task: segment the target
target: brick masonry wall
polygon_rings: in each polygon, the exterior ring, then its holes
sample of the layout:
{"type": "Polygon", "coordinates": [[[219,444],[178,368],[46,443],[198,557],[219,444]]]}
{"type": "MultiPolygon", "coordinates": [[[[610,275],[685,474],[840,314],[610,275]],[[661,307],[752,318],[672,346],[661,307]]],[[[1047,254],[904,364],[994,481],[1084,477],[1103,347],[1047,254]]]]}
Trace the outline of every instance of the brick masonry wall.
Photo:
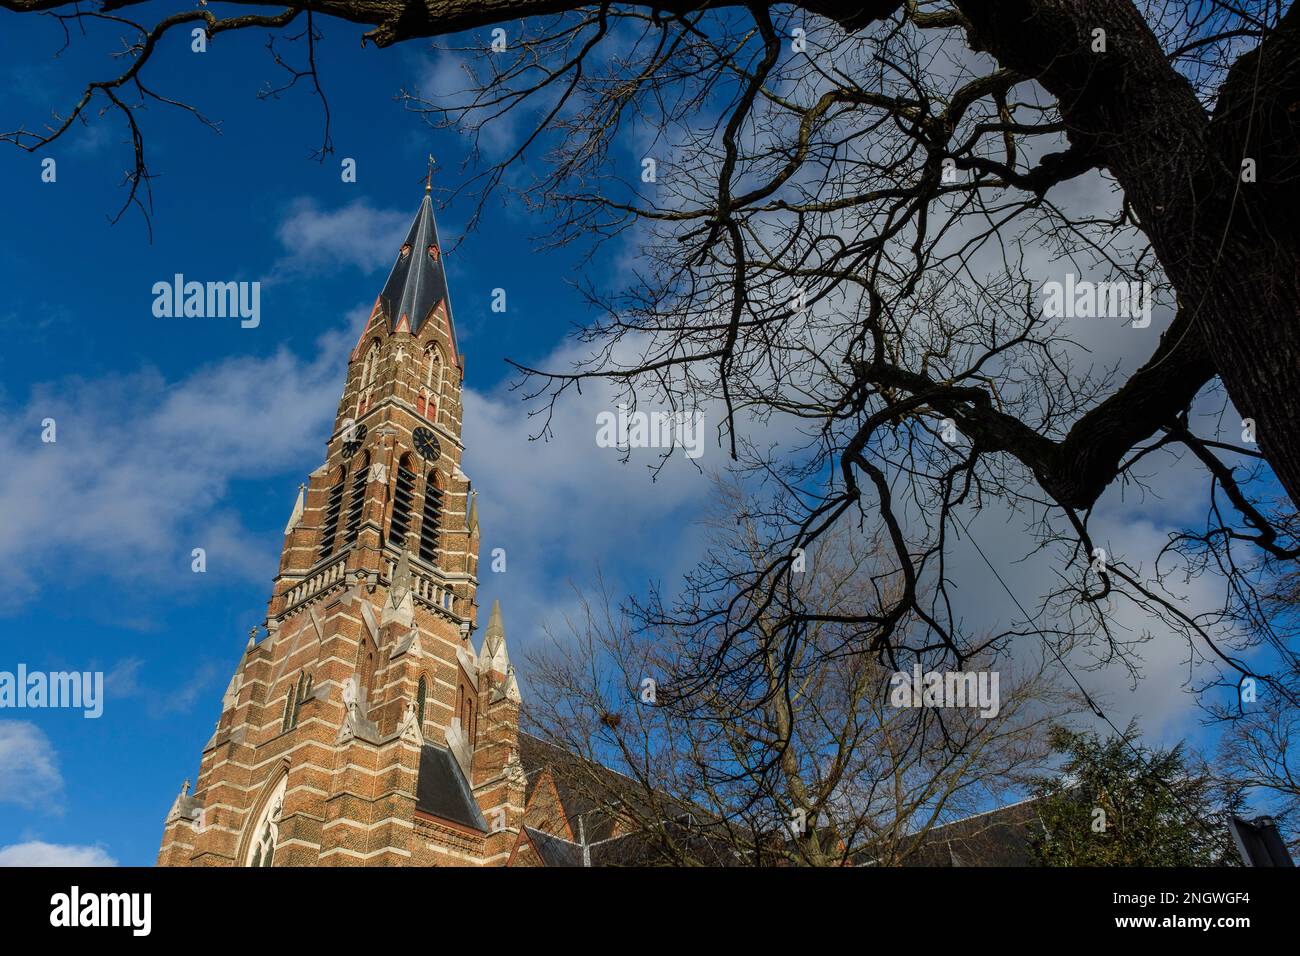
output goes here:
{"type": "Polygon", "coordinates": [[[474,658],[470,639],[477,617],[478,532],[469,522],[470,481],[460,470],[463,359],[456,354],[445,311],[437,310],[417,333],[393,331],[378,305],[351,358],[325,460],[307,481],[302,516],[286,533],[262,637],[244,653],[224,700],[215,732],[202,751],[194,793],[179,802],[165,823],[158,865],[244,865],[252,845],[252,829],[281,779],[286,779],[274,865],[478,865],[504,862],[518,835],[523,813],[523,777],[509,774],[511,753],[518,751],[518,705],[508,699],[486,705],[506,674],[467,675],[458,658],[474,658]],[[458,687],[467,676],[483,701],[470,775],[481,810],[498,831],[485,835],[415,811],[421,740],[443,746],[454,718],[458,687]],[[417,476],[407,547],[412,574],[411,593],[405,605],[393,588],[398,552],[389,542],[398,464],[405,462],[417,476]],[[436,482],[443,492],[438,555],[433,565],[417,558],[424,499],[436,482]],[[341,480],[344,492],[332,550],[324,559],[320,555],[331,491],[341,480]],[[402,730],[422,676],[428,691],[418,737],[402,730]],[[435,462],[422,458],[412,435],[418,427],[434,433],[442,452],[435,462]],[[363,698],[350,718],[343,691],[354,680],[363,698]],[[354,512],[354,477],[365,460],[370,468],[354,512]],[[438,354],[441,388],[429,388],[431,354],[438,354]],[[360,515],[354,539],[346,535],[350,513],[360,515]],[[298,697],[310,676],[310,694],[298,697]]]}

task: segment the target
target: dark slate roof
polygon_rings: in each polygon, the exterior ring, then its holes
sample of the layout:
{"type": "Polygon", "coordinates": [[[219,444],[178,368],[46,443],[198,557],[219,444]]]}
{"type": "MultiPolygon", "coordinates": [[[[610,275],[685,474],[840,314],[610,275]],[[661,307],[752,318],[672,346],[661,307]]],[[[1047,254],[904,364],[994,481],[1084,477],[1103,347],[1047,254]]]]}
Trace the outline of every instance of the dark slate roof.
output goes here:
{"type": "Polygon", "coordinates": [[[662,835],[634,831],[593,844],[589,849],[592,867],[642,867],[662,865],[676,865],[676,860],[659,841],[665,836],[681,852],[701,864],[717,867],[735,866],[740,862],[729,846],[707,828],[675,822],[665,822],[662,835]]]}
{"type": "Polygon", "coordinates": [[[448,325],[455,346],[448,288],[430,195],[426,193],[381,293],[380,298],[391,328],[395,329],[403,317],[407,318],[411,332],[416,333],[439,302],[445,299],[448,325]],[[431,246],[437,251],[436,257],[429,252],[431,246]]]}
{"type": "MultiPolygon", "coordinates": [[[[587,850],[591,867],[646,865],[654,861],[655,855],[650,848],[651,838],[641,834],[633,833],[600,841],[588,845],[587,850]]],[[[526,825],[525,830],[528,840],[546,866],[555,867],[584,867],[583,846],[560,837],[526,825]]]]}
{"type": "MultiPolygon", "coordinates": [[[[550,770],[562,811],[575,838],[580,832],[587,845],[592,866],[648,866],[671,861],[657,835],[638,832],[615,834],[617,819],[609,808],[620,803],[647,813],[652,811],[639,784],[627,776],[523,732],[519,737],[521,762],[527,779],[525,803],[530,801],[544,770],[550,770]]],[[[696,858],[721,866],[735,863],[727,849],[709,836],[705,812],[664,795],[657,811],[673,815],[675,820],[666,823],[665,829],[676,846],[690,848],[696,858]]],[[[532,841],[548,866],[582,866],[582,845],[529,828],[551,842],[552,859],[545,859],[541,840],[532,841]]]]}
{"type": "Polygon", "coordinates": [[[439,818],[484,832],[488,832],[488,826],[472,794],[471,788],[455,758],[449,750],[427,743],[421,750],[415,809],[439,818]]]}
{"type": "Polygon", "coordinates": [[[529,842],[545,865],[555,867],[582,867],[582,854],[581,847],[557,836],[526,826],[525,831],[529,842]]]}
{"type": "MultiPolygon", "coordinates": [[[[589,843],[586,848],[590,867],[646,867],[666,864],[671,865],[674,861],[658,844],[656,835],[639,832],[632,832],[589,843]]],[[[527,839],[547,867],[584,867],[583,847],[576,843],[538,829],[525,826],[527,839]]],[[[670,826],[668,827],[674,841],[689,848],[695,858],[709,865],[718,866],[735,865],[732,855],[705,834],[691,832],[685,827],[670,826]]]]}
{"type": "Polygon", "coordinates": [[[931,830],[922,838],[921,845],[905,862],[906,866],[976,867],[981,866],[1031,866],[1035,864],[1031,843],[1043,828],[1037,814],[1037,800],[1030,799],[972,816],[931,830]]]}
{"type": "MultiPolygon", "coordinates": [[[[645,866],[670,861],[653,834],[634,832],[615,835],[615,818],[606,808],[611,803],[644,804],[644,796],[635,780],[526,733],[519,734],[521,762],[527,778],[526,803],[531,801],[537,783],[549,768],[565,816],[576,838],[580,818],[592,866],[645,866]]],[[[1035,800],[1025,800],[934,828],[919,838],[919,845],[907,856],[904,866],[1033,866],[1032,840],[1042,831],[1035,800]]],[[[742,864],[724,841],[714,838],[708,813],[665,796],[664,810],[681,812],[681,816],[665,828],[676,847],[687,847],[695,858],[718,867],[742,864]]],[[[530,841],[547,866],[582,866],[582,846],[529,826],[530,841]]],[[[875,861],[868,849],[853,852],[854,864],[872,866],[875,861]]],[[[823,842],[828,849],[840,840],[831,828],[822,829],[823,842]]]]}
{"type": "Polygon", "coordinates": [[[526,801],[531,800],[533,789],[543,769],[550,769],[563,811],[576,835],[577,820],[582,817],[585,837],[589,844],[607,839],[614,834],[615,819],[605,808],[609,802],[638,797],[638,787],[635,781],[610,769],[525,733],[519,735],[521,763],[527,777],[526,801]]]}

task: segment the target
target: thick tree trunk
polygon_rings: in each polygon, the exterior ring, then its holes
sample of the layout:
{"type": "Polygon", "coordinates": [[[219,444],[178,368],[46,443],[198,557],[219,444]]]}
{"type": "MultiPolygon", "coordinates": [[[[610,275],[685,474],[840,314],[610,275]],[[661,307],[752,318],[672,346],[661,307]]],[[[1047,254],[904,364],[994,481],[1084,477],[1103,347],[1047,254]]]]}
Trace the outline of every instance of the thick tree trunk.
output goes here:
{"type": "Polygon", "coordinates": [[[1300,503],[1300,446],[1297,442],[1297,425],[1300,421],[1300,286],[1296,273],[1300,249],[1234,249],[1229,242],[1217,271],[1188,284],[1190,296],[1205,295],[1209,302],[1199,315],[1196,330],[1207,344],[1225,388],[1243,419],[1254,419],[1258,446],[1293,503],[1300,503]]]}
{"type": "MultiPolygon", "coordinates": [[[[1244,418],[1254,418],[1260,449],[1293,502],[1300,503],[1300,451],[1295,442],[1295,424],[1300,421],[1300,235],[1296,149],[1300,94],[1300,16],[1293,7],[1264,50],[1244,56],[1225,83],[1212,121],[1187,81],[1171,65],[1131,0],[956,0],[971,25],[972,45],[990,51],[1002,64],[1035,78],[1057,98],[1072,142],[1092,141],[1123,189],[1178,295],[1178,310],[1192,319],[1186,334],[1199,336],[1233,403],[1244,418]],[[1242,181],[1242,157],[1255,159],[1255,182],[1242,181]],[[1105,51],[1095,50],[1098,29],[1105,31],[1105,51]]],[[[1154,374],[1159,363],[1149,363],[1144,374],[1154,374]]]]}

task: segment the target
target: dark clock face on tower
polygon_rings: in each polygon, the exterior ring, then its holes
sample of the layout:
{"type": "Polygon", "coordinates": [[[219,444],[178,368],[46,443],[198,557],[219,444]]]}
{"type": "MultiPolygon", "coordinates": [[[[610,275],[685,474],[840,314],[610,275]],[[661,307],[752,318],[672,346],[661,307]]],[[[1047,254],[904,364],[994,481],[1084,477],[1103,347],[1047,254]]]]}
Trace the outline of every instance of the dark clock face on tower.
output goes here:
{"type": "Polygon", "coordinates": [[[357,424],[351,428],[350,433],[345,430],[344,434],[345,440],[343,447],[343,452],[344,456],[349,458],[356,454],[360,449],[365,439],[367,432],[367,426],[363,424],[357,424]]]}
{"type": "Polygon", "coordinates": [[[413,433],[413,440],[415,448],[422,457],[431,462],[437,461],[441,454],[439,442],[430,430],[422,426],[416,428],[413,433]]]}

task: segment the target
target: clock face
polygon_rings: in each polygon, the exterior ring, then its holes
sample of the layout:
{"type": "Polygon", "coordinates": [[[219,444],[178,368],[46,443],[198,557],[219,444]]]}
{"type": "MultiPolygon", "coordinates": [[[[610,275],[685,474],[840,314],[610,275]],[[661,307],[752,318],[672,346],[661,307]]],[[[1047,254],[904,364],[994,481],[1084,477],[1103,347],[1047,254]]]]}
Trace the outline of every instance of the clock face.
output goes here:
{"type": "Polygon", "coordinates": [[[433,462],[437,461],[441,454],[440,445],[436,438],[430,430],[424,427],[417,427],[412,434],[415,448],[424,459],[433,462]]]}
{"type": "Polygon", "coordinates": [[[343,451],[344,456],[349,458],[356,454],[360,449],[365,439],[367,432],[367,427],[363,424],[357,424],[350,431],[350,437],[348,431],[344,432],[345,442],[344,440],[343,451]]]}

